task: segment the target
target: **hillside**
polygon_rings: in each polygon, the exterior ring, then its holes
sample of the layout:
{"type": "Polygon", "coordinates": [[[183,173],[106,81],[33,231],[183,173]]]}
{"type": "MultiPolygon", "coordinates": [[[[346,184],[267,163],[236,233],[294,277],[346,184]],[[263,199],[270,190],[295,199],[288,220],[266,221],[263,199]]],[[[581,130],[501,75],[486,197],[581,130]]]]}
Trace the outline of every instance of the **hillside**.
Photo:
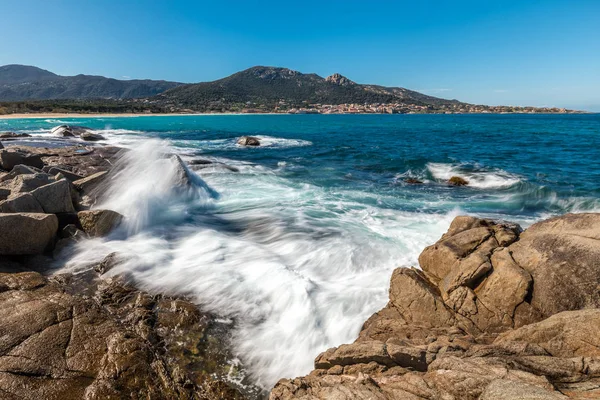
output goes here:
{"type": "Polygon", "coordinates": [[[338,74],[325,78],[315,74],[305,74],[285,68],[257,66],[234,74],[220,80],[180,86],[162,93],[157,99],[193,109],[217,109],[223,107],[229,107],[233,104],[271,106],[282,102],[291,106],[300,106],[304,104],[329,104],[333,105],[351,103],[358,104],[399,103],[419,105],[461,104],[455,100],[450,101],[429,96],[403,88],[388,88],[380,86],[358,84],[338,74]]]}
{"type": "Polygon", "coordinates": [[[120,80],[98,76],[85,75],[69,76],[61,76],[36,67],[19,65],[8,65],[0,67],[0,101],[42,100],[55,99],[125,99],[151,97],[182,84],[174,82],[147,80],[120,80]]]}

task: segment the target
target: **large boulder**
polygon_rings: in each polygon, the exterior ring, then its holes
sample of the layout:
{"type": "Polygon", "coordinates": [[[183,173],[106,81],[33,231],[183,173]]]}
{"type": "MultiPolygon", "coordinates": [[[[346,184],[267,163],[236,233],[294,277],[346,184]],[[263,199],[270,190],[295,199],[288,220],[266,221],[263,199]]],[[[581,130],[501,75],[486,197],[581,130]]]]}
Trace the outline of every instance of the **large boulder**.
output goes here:
{"type": "Polygon", "coordinates": [[[109,233],[121,223],[123,216],[115,211],[107,210],[88,210],[86,211],[80,211],[78,214],[79,221],[85,233],[93,237],[98,237],[107,235],[109,233]]]}
{"type": "Polygon", "coordinates": [[[11,150],[7,149],[2,149],[0,152],[0,165],[3,169],[8,171],[12,170],[15,166],[20,164],[23,165],[35,167],[41,169],[44,165],[40,155],[38,154],[33,154],[22,151],[11,150]]]}
{"type": "Polygon", "coordinates": [[[62,179],[55,182],[40,187],[32,191],[31,194],[41,206],[45,213],[69,213],[75,211],[72,200],[70,183],[66,179],[62,179]]]}
{"type": "Polygon", "coordinates": [[[16,196],[0,202],[0,212],[5,213],[43,213],[45,212],[41,205],[31,193],[23,193],[16,196]]]}
{"type": "Polygon", "coordinates": [[[600,291],[597,286],[600,281],[600,214],[569,214],[550,219],[534,224],[521,235],[520,240],[509,247],[513,260],[531,275],[533,282],[533,290],[529,303],[547,317],[562,311],[593,307],[600,308],[600,291]]]}
{"type": "Polygon", "coordinates": [[[11,214],[0,214],[0,255],[24,255],[39,254],[49,249],[53,244],[58,228],[58,221],[56,216],[51,214],[33,213],[15,213],[11,214]]]}
{"type": "Polygon", "coordinates": [[[13,179],[0,182],[0,187],[10,190],[12,195],[15,195],[19,193],[30,192],[38,188],[49,184],[54,182],[54,178],[48,174],[42,173],[36,173],[34,174],[21,174],[14,177],[13,179]]]}

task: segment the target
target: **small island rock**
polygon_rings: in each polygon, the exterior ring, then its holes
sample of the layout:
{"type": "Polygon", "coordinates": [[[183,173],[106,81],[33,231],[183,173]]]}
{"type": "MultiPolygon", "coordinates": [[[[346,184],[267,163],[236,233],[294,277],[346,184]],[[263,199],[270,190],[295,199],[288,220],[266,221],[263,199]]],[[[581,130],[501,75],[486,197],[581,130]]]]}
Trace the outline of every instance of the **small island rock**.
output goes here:
{"type": "Polygon", "coordinates": [[[258,138],[251,136],[242,136],[237,140],[237,144],[244,146],[260,146],[260,142],[258,138]]]}
{"type": "Polygon", "coordinates": [[[462,178],[458,176],[452,176],[448,181],[449,184],[453,186],[465,186],[469,184],[469,182],[463,178],[462,178]]]}

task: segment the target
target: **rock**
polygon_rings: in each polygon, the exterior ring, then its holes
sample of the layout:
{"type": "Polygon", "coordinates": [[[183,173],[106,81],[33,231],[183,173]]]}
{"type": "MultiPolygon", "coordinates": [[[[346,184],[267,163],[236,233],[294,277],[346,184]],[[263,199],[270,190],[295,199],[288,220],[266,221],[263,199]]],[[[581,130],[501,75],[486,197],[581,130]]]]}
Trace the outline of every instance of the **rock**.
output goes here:
{"type": "Polygon", "coordinates": [[[73,181],[73,184],[77,189],[88,192],[92,190],[100,184],[106,177],[108,173],[107,171],[101,171],[96,173],[79,180],[73,181]]]}
{"type": "Polygon", "coordinates": [[[5,132],[0,134],[0,139],[7,139],[18,138],[31,137],[31,135],[23,133],[7,132],[5,132]]]}
{"type": "Polygon", "coordinates": [[[87,133],[92,129],[85,127],[81,126],[65,125],[61,125],[51,129],[50,133],[57,136],[64,137],[72,137],[79,136],[83,134],[87,133]]]}
{"type": "Polygon", "coordinates": [[[498,379],[491,382],[479,398],[479,400],[560,400],[569,399],[558,391],[553,391],[533,385],[518,381],[502,379],[498,379]]]}
{"type": "Polygon", "coordinates": [[[186,332],[181,332],[171,321],[190,321],[186,308],[173,308],[168,311],[174,317],[170,319],[160,318],[160,314],[165,312],[163,304],[181,303],[185,307],[195,308],[192,304],[176,299],[154,297],[124,285],[115,280],[101,282],[92,295],[96,299],[68,293],[79,283],[65,276],[65,283],[45,279],[37,273],[0,274],[0,382],[0,391],[2,399],[125,399],[201,399],[240,398],[239,394],[213,378],[214,368],[205,365],[207,373],[193,368],[195,358],[185,345],[195,348],[197,353],[203,346],[201,339],[207,335],[206,323],[202,323],[202,316],[196,308],[195,323],[185,324],[186,332]]]}
{"type": "Polygon", "coordinates": [[[600,292],[597,288],[600,281],[600,214],[568,214],[563,216],[546,220],[533,225],[521,235],[519,241],[510,246],[510,251],[515,262],[530,274],[533,280],[533,288],[530,305],[540,311],[545,318],[562,311],[600,307],[600,292]]]}
{"type": "Polygon", "coordinates": [[[43,173],[43,171],[37,168],[23,165],[15,165],[9,173],[1,177],[0,178],[0,182],[11,180],[19,175],[34,175],[39,173],[43,173]]]}
{"type": "Polygon", "coordinates": [[[404,179],[404,182],[410,184],[423,184],[424,182],[418,179],[414,178],[408,178],[404,179]]]}
{"type": "Polygon", "coordinates": [[[56,167],[50,167],[46,172],[52,175],[62,174],[65,178],[71,182],[74,182],[79,180],[84,179],[84,177],[62,168],[56,167]]]}
{"type": "Polygon", "coordinates": [[[250,136],[242,136],[237,140],[237,144],[244,146],[260,146],[260,142],[258,138],[250,136]]]}
{"type": "Polygon", "coordinates": [[[58,229],[58,221],[55,215],[50,214],[32,213],[17,213],[13,214],[0,214],[0,255],[26,255],[42,253],[53,245],[54,239],[58,229]]]}
{"type": "Polygon", "coordinates": [[[36,199],[31,193],[22,193],[22,194],[0,202],[0,212],[5,213],[44,213],[44,210],[40,204],[36,199]]]}
{"type": "Polygon", "coordinates": [[[4,149],[5,148],[3,144],[0,142],[0,149],[4,149]]]}
{"type": "Polygon", "coordinates": [[[539,322],[524,326],[518,329],[504,333],[498,336],[494,343],[501,344],[508,342],[520,342],[533,343],[540,346],[549,354],[556,357],[570,357],[577,356],[600,357],[600,338],[598,331],[600,324],[600,308],[567,311],[559,313],[539,322]]]}
{"type": "Polygon", "coordinates": [[[5,188],[11,191],[11,195],[14,196],[18,195],[19,193],[30,192],[40,187],[54,182],[54,178],[49,175],[44,173],[37,173],[35,174],[28,174],[18,175],[11,180],[5,181],[0,183],[0,187],[5,188]]]}
{"type": "Polygon", "coordinates": [[[46,213],[66,213],[75,212],[72,201],[70,185],[66,179],[62,179],[60,180],[40,187],[32,191],[31,194],[38,202],[46,213]]]}
{"type": "Polygon", "coordinates": [[[94,133],[90,132],[85,132],[80,135],[80,137],[81,139],[87,141],[96,141],[105,140],[105,137],[99,134],[94,133]]]}
{"type": "Polygon", "coordinates": [[[121,223],[123,216],[116,212],[109,210],[89,210],[87,211],[79,211],[78,216],[79,220],[84,232],[93,237],[99,237],[107,235],[109,233],[121,223]]]}
{"type": "Polygon", "coordinates": [[[37,154],[32,154],[20,151],[16,151],[11,149],[4,149],[0,151],[0,166],[5,170],[9,171],[13,169],[13,167],[20,164],[37,168],[41,168],[45,165],[42,161],[41,156],[37,154]]]}
{"type": "Polygon", "coordinates": [[[449,184],[453,186],[465,186],[469,184],[469,182],[463,178],[456,176],[452,176],[448,181],[449,184]]]}
{"type": "Polygon", "coordinates": [[[108,255],[98,264],[94,266],[94,270],[101,275],[109,271],[119,264],[127,260],[128,259],[118,253],[114,252],[108,255]]]}
{"type": "Polygon", "coordinates": [[[193,185],[193,178],[188,170],[186,165],[183,161],[179,155],[174,155],[170,158],[175,165],[175,186],[182,187],[187,187],[193,185]]]}

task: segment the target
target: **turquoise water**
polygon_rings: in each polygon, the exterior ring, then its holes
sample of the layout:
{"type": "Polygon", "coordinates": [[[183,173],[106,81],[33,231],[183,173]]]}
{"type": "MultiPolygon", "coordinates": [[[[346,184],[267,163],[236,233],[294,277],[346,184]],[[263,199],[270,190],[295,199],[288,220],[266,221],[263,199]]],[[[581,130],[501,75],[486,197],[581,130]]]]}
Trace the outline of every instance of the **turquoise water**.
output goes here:
{"type": "Polygon", "coordinates": [[[417,265],[419,251],[439,238],[456,215],[466,214],[506,219],[528,225],[540,219],[568,212],[600,211],[600,115],[272,115],[0,120],[0,129],[31,133],[42,141],[50,139],[49,128],[65,123],[84,125],[99,131],[109,142],[133,149],[122,165],[123,173],[113,179],[103,203],[127,216],[127,226],[107,239],[93,239],[66,257],[70,269],[77,270],[113,251],[129,254],[133,259],[113,272],[126,272],[149,290],[166,290],[192,295],[201,306],[222,316],[232,327],[232,344],[245,375],[230,378],[269,389],[278,379],[309,373],[315,355],[331,346],[354,340],[364,320],[386,303],[389,277],[395,267],[417,265]],[[194,193],[172,192],[172,165],[165,163],[165,153],[178,153],[188,162],[208,159],[215,164],[191,167],[202,183],[194,193]],[[264,146],[248,149],[235,144],[237,136],[258,135],[264,146]],[[470,181],[468,187],[450,187],[445,182],[452,176],[460,176],[470,181]],[[406,178],[418,178],[423,184],[406,184],[406,178]]]}

